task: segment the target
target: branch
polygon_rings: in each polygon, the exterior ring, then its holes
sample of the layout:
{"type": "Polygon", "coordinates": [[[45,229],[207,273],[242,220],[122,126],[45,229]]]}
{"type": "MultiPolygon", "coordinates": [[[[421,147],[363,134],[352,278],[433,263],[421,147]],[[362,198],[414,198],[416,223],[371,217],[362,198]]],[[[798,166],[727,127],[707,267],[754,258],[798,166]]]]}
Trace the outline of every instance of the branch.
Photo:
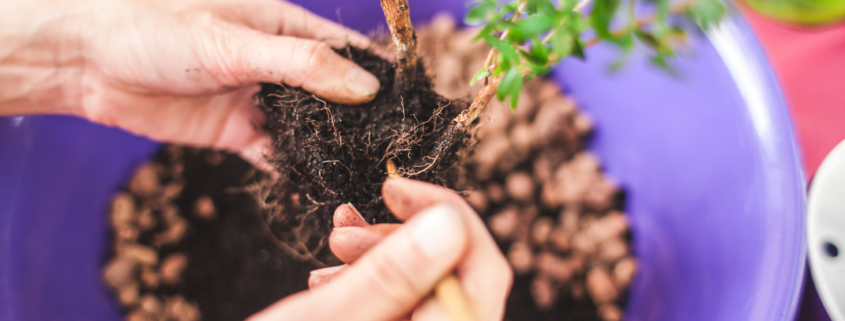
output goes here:
{"type": "MultiPolygon", "coordinates": [[[[469,108],[463,111],[455,120],[462,128],[468,128],[486,106],[495,94],[499,84],[498,79],[489,76],[484,78],[484,85],[481,89],[469,108]]],[[[485,66],[491,75],[497,66],[495,61],[498,54],[498,50],[491,49],[485,62],[485,66]]],[[[521,11],[525,9],[526,1],[519,1],[517,10],[510,22],[514,22],[518,21],[521,15],[521,11]]],[[[505,30],[498,39],[503,40],[507,38],[509,30],[505,30]]]]}
{"type": "Polygon", "coordinates": [[[402,90],[408,79],[413,79],[416,73],[418,64],[415,32],[409,14],[409,6],[407,0],[380,0],[393,41],[397,51],[397,59],[396,82],[397,87],[402,90]]]}

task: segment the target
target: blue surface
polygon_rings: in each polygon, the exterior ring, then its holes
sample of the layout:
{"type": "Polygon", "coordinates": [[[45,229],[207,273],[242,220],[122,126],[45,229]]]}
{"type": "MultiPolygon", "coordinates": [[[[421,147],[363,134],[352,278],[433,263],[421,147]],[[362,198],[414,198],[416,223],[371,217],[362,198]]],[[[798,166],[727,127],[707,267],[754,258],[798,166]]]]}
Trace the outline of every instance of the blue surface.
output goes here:
{"type": "MultiPolygon", "coordinates": [[[[591,147],[602,159],[609,173],[627,189],[627,206],[634,232],[634,246],[640,265],[631,294],[627,320],[791,320],[795,313],[804,270],[804,191],[791,124],[782,97],[760,49],[741,20],[735,17],[728,20],[733,47],[750,60],[728,69],[724,55],[701,35],[692,37],[692,54],[676,61],[681,77],[677,80],[647,65],[639,56],[618,74],[608,74],[605,68],[614,55],[613,49],[599,46],[588,50],[588,62],[567,61],[553,74],[597,122],[596,134],[591,147]]],[[[130,174],[131,169],[153,152],[157,144],[139,137],[74,118],[54,117],[0,118],[0,320],[117,320],[118,310],[98,276],[106,237],[105,211],[109,197],[130,174]]],[[[317,13],[364,31],[384,25],[377,1],[312,0],[302,4],[317,13]]],[[[412,15],[419,21],[442,9],[458,13],[465,11],[463,1],[411,1],[412,15]]]]}

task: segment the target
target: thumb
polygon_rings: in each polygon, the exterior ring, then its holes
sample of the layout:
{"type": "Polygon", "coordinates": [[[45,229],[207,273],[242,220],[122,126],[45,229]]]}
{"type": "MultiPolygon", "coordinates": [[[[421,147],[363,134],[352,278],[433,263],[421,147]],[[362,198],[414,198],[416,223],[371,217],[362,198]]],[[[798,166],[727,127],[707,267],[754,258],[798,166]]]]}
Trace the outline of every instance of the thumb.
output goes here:
{"type": "Polygon", "coordinates": [[[467,226],[456,208],[444,203],[425,209],[375,247],[331,282],[308,292],[304,292],[284,300],[253,317],[250,321],[271,320],[377,320],[395,320],[407,315],[421,300],[429,296],[437,282],[453,270],[465,253],[468,246],[467,226]]]}
{"type": "Polygon", "coordinates": [[[235,82],[228,85],[238,87],[262,82],[275,83],[283,83],[304,89],[334,102],[348,104],[356,104],[373,100],[380,87],[379,80],[374,76],[356,64],[334,52],[330,46],[322,42],[285,36],[272,36],[245,28],[232,27],[229,34],[230,50],[217,50],[210,56],[212,68],[217,69],[220,74],[235,73],[231,78],[235,82]]]}

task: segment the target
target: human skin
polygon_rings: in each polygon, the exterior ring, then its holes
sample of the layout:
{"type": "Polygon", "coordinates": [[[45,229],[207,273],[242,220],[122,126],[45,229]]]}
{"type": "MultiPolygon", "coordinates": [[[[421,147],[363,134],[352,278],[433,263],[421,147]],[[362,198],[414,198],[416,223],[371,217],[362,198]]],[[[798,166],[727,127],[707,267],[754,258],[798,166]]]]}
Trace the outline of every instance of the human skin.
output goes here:
{"type": "Polygon", "coordinates": [[[348,43],[362,48],[371,45],[367,38],[286,2],[270,0],[86,0],[66,1],[43,0],[6,0],[0,11],[0,115],[57,114],[76,115],[104,125],[120,127],[128,131],[162,141],[222,149],[241,153],[255,161],[266,151],[269,140],[257,127],[263,119],[252,98],[260,82],[283,83],[300,87],[332,101],[353,104],[371,101],[380,86],[378,80],[355,64],[334,53],[330,46],[340,47],[348,43]]]}

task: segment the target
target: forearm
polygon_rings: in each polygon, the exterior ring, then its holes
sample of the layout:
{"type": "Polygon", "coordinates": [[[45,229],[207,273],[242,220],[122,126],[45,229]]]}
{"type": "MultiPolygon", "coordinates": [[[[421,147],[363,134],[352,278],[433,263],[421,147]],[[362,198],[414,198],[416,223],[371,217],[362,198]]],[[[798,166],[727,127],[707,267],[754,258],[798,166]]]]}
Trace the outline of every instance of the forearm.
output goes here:
{"type": "Polygon", "coordinates": [[[75,114],[82,102],[82,86],[85,67],[84,50],[84,42],[79,31],[84,25],[80,10],[82,1],[74,1],[73,5],[59,1],[6,0],[0,13],[0,115],[15,115],[53,113],[75,114]]]}

